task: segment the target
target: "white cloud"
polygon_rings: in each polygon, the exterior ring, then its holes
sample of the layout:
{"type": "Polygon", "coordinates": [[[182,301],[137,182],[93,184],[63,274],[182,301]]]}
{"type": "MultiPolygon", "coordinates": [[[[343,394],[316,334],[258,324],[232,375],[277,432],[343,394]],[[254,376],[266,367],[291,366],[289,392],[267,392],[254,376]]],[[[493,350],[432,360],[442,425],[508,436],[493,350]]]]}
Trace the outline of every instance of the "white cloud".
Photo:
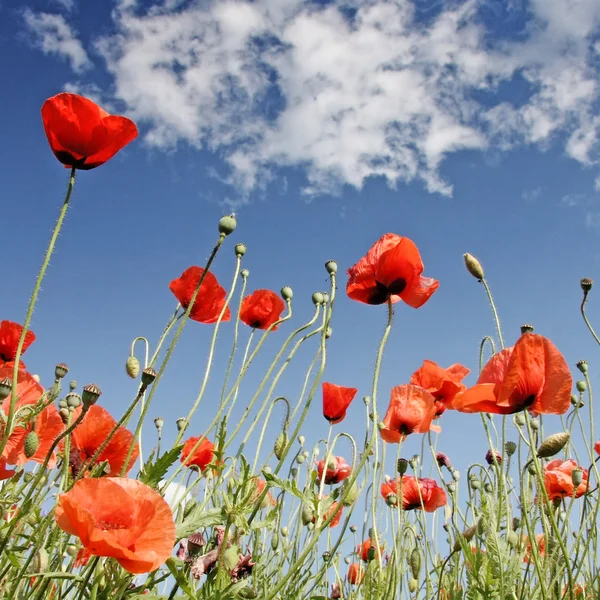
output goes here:
{"type": "Polygon", "coordinates": [[[35,13],[28,9],[22,14],[28,31],[33,35],[33,43],[45,54],[53,54],[67,60],[74,71],[79,73],[89,68],[91,63],[75,31],[71,28],[62,15],[45,13],[35,13]]]}
{"type": "Polygon", "coordinates": [[[65,10],[69,12],[73,10],[75,7],[75,0],[54,0],[55,4],[56,4],[65,10]]]}
{"type": "Polygon", "coordinates": [[[128,114],[148,125],[147,144],[168,149],[182,142],[220,152],[230,167],[226,179],[245,193],[272,181],[275,166],[303,167],[307,177],[306,194],[338,192],[345,183],[360,189],[369,177],[384,177],[390,186],[419,179],[429,191],[450,195],[453,187],[440,172],[445,156],[462,150],[507,149],[522,144],[546,145],[561,139],[567,155],[587,165],[597,160],[600,130],[596,107],[600,100],[597,33],[600,22],[600,4],[595,0],[532,0],[527,4],[510,2],[510,18],[524,21],[523,33],[511,40],[487,31],[479,10],[492,4],[475,0],[441,3],[421,22],[416,15],[417,0],[335,0],[323,6],[302,0],[217,0],[205,1],[162,0],[145,9],[134,0],[122,0],[114,14],[116,34],[96,42],[114,79],[116,96],[128,103],[128,114]],[[517,82],[526,89],[519,102],[501,92],[517,82]]]}
{"type": "Polygon", "coordinates": [[[542,194],[543,189],[539,186],[533,189],[525,190],[521,195],[522,199],[529,203],[534,202],[540,198],[542,194]]]}

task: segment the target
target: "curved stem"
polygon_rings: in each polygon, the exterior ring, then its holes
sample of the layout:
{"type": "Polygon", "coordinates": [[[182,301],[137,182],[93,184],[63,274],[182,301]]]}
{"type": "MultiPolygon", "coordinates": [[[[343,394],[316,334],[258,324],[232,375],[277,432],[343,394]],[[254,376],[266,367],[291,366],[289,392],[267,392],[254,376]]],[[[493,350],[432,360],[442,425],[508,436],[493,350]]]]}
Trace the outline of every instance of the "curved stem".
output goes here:
{"type": "Polygon", "coordinates": [[[496,326],[498,338],[499,340],[501,349],[505,348],[498,314],[492,294],[486,280],[482,279],[481,281],[486,291],[490,304],[493,314],[496,326]]]}
{"type": "Polygon", "coordinates": [[[587,317],[585,310],[585,306],[587,301],[588,293],[586,290],[584,294],[580,309],[583,319],[590,332],[594,338],[596,342],[600,345],[600,339],[594,330],[592,326],[587,317]]]}

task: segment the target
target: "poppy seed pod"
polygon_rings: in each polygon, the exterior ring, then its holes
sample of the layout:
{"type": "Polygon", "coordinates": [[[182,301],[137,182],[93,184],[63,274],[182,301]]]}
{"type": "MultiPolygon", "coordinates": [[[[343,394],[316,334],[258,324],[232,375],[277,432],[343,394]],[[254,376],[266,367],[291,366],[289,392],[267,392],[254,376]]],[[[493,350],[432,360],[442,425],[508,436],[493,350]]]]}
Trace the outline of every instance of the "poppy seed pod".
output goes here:
{"type": "Polygon", "coordinates": [[[183,417],[176,419],[176,423],[177,429],[179,431],[185,430],[188,426],[187,419],[183,417]]]}
{"type": "Polygon", "coordinates": [[[132,379],[136,379],[139,374],[140,370],[140,365],[139,360],[134,356],[132,355],[127,358],[125,367],[127,375],[132,379]]]}
{"type": "Polygon", "coordinates": [[[68,408],[72,408],[74,409],[78,407],[81,403],[81,397],[77,394],[72,392],[67,395],[65,399],[67,407],[68,408]]]}
{"type": "Polygon", "coordinates": [[[588,364],[586,360],[582,360],[578,361],[576,366],[580,371],[584,375],[588,373],[588,364]]]}
{"type": "Polygon", "coordinates": [[[146,387],[150,386],[155,380],[157,375],[155,370],[151,367],[146,367],[142,372],[142,378],[141,376],[142,385],[146,387]]]}
{"type": "Polygon", "coordinates": [[[226,236],[231,234],[236,229],[237,223],[236,218],[234,213],[220,218],[218,225],[218,229],[220,234],[226,236]]]}
{"type": "Polygon", "coordinates": [[[482,266],[478,260],[472,255],[466,252],[463,257],[464,259],[465,265],[469,273],[474,277],[480,281],[484,279],[484,271],[482,266]]]}
{"type": "Polygon", "coordinates": [[[552,434],[541,443],[537,451],[538,458],[547,458],[555,455],[563,449],[570,440],[570,432],[559,432],[561,433],[552,434]]]}
{"type": "Polygon", "coordinates": [[[397,462],[397,470],[398,474],[403,475],[405,474],[407,470],[409,465],[408,460],[407,460],[403,458],[399,458],[397,462]]]}
{"type": "Polygon", "coordinates": [[[572,471],[571,475],[572,479],[572,483],[576,489],[582,482],[583,478],[583,471],[581,468],[577,468],[572,471]]]}
{"type": "Polygon", "coordinates": [[[536,417],[534,418],[532,418],[530,423],[531,427],[532,430],[535,431],[539,430],[540,426],[540,422],[538,418],[536,417]]]}
{"type": "Polygon", "coordinates": [[[67,424],[69,417],[70,414],[68,409],[66,408],[60,408],[58,412],[60,417],[64,424],[67,424]]]}
{"type": "Polygon", "coordinates": [[[240,277],[241,275],[242,279],[246,279],[249,275],[249,270],[247,269],[242,269],[240,272],[240,277]]]}
{"type": "Polygon", "coordinates": [[[5,378],[0,381],[0,401],[1,401],[8,397],[10,394],[12,390],[12,383],[10,379],[9,378],[5,378]]]}
{"type": "Polygon", "coordinates": [[[69,386],[70,391],[73,391],[77,386],[77,382],[75,380],[71,380],[73,381],[70,381],[69,386]]]}
{"type": "Polygon", "coordinates": [[[520,327],[521,334],[529,333],[533,333],[534,332],[534,328],[532,325],[528,324],[525,324],[520,327]]]}
{"type": "Polygon", "coordinates": [[[102,393],[101,389],[95,384],[87,384],[83,389],[82,398],[83,406],[88,407],[96,403],[98,399],[102,393]]]}
{"type": "Polygon", "coordinates": [[[68,372],[68,366],[64,363],[60,363],[56,365],[55,370],[55,378],[57,379],[61,379],[65,377],[68,372]]]}
{"type": "Polygon", "coordinates": [[[29,459],[35,455],[39,447],[39,440],[38,436],[35,431],[31,431],[26,435],[24,442],[24,452],[25,456],[29,459]]]}
{"type": "Polygon", "coordinates": [[[322,304],[324,300],[323,295],[321,292],[316,292],[312,294],[312,300],[314,305],[317,306],[322,304]]]}
{"type": "Polygon", "coordinates": [[[514,419],[515,425],[520,426],[522,426],[521,427],[525,425],[526,421],[525,415],[521,412],[515,415],[514,419]]]}
{"type": "Polygon", "coordinates": [[[288,286],[284,286],[281,290],[281,293],[280,291],[282,297],[286,302],[291,300],[293,297],[293,292],[292,288],[288,286]]]}
{"type": "Polygon", "coordinates": [[[154,419],[154,423],[157,430],[160,431],[162,430],[164,423],[164,419],[161,417],[157,417],[154,419]]]}
{"type": "Polygon", "coordinates": [[[576,382],[576,388],[578,392],[582,393],[586,391],[587,389],[587,385],[586,381],[582,380],[580,380],[576,382]]]}
{"type": "Polygon", "coordinates": [[[517,446],[515,442],[511,441],[507,441],[505,444],[505,451],[507,455],[509,457],[513,455],[517,449],[517,446]]]}
{"type": "Polygon", "coordinates": [[[58,402],[58,406],[60,409],[64,409],[68,408],[68,405],[66,399],[60,399],[58,402]]]}
{"type": "Polygon", "coordinates": [[[236,256],[241,257],[245,255],[246,251],[246,245],[242,243],[237,243],[234,248],[236,256]]]}
{"type": "Polygon", "coordinates": [[[593,280],[589,278],[584,278],[580,280],[581,289],[583,290],[584,294],[587,294],[592,288],[593,284],[593,280]]]}
{"type": "Polygon", "coordinates": [[[327,271],[330,275],[336,273],[338,269],[338,267],[337,262],[333,260],[330,260],[325,263],[325,267],[327,271]]]}

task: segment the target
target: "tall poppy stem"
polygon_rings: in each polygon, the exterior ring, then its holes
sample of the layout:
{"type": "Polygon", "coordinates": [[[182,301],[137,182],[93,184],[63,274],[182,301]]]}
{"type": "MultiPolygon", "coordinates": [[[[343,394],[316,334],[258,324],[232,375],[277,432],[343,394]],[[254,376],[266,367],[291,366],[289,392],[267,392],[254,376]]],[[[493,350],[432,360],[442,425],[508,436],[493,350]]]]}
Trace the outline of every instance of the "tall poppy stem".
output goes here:
{"type": "Polygon", "coordinates": [[[17,400],[17,384],[20,360],[22,353],[25,340],[31,321],[43,280],[45,275],[67,212],[75,181],[75,175],[76,169],[73,167],[70,174],[66,195],[57,221],[51,236],[42,265],[38,274],[28,307],[20,338],[17,347],[14,363],[12,382],[12,390],[10,404],[3,436],[0,442],[0,456],[2,455],[12,431],[13,422],[17,400]]]}
{"type": "Polygon", "coordinates": [[[585,310],[585,306],[587,301],[588,293],[587,290],[584,294],[580,309],[583,319],[590,332],[594,338],[596,342],[600,345],[600,339],[596,333],[588,319],[585,310]]]}
{"type": "Polygon", "coordinates": [[[500,344],[501,349],[505,348],[501,328],[499,317],[493,297],[490,289],[485,279],[482,279],[481,281],[486,291],[490,304],[496,325],[497,333],[500,344]]]}

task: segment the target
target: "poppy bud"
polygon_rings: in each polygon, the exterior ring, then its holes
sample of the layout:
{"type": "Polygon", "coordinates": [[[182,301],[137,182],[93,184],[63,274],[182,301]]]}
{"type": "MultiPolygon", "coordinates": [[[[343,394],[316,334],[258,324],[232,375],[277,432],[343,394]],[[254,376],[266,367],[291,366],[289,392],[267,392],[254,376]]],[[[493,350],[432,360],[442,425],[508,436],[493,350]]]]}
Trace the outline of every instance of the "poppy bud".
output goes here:
{"type": "Polygon", "coordinates": [[[237,223],[234,213],[223,217],[219,220],[218,227],[219,233],[224,236],[230,235],[236,228],[237,223]]]}
{"type": "Polygon", "coordinates": [[[478,260],[472,255],[468,253],[464,253],[464,259],[465,265],[469,273],[474,277],[480,281],[484,279],[484,271],[482,266],[478,260]]]}
{"type": "Polygon", "coordinates": [[[10,394],[12,390],[12,383],[10,379],[9,378],[5,378],[0,381],[0,401],[1,401],[8,397],[10,394]]]}
{"type": "Polygon", "coordinates": [[[254,589],[250,587],[245,587],[247,588],[244,588],[238,592],[238,596],[246,600],[252,600],[258,598],[258,594],[254,589]]]}
{"type": "Polygon", "coordinates": [[[552,434],[541,443],[537,451],[538,458],[546,458],[554,456],[563,449],[570,439],[570,432],[559,432],[561,433],[552,434]]]}
{"type": "Polygon", "coordinates": [[[284,538],[288,536],[289,531],[288,527],[285,526],[281,528],[281,534],[284,538]]]}
{"type": "Polygon", "coordinates": [[[580,380],[576,382],[576,388],[578,392],[582,393],[586,391],[587,389],[587,385],[586,381],[580,380]]]}
{"type": "Polygon", "coordinates": [[[412,574],[415,579],[418,579],[420,571],[421,565],[421,557],[420,553],[417,548],[413,548],[410,554],[409,559],[409,564],[412,574]]]}
{"type": "Polygon", "coordinates": [[[132,379],[136,379],[139,374],[140,369],[140,365],[139,360],[134,356],[132,355],[127,358],[125,367],[127,375],[132,379]]]}
{"type": "Polygon", "coordinates": [[[87,384],[83,389],[82,400],[84,407],[88,407],[96,403],[98,399],[102,393],[100,388],[95,384],[87,384]]]}
{"type": "Polygon", "coordinates": [[[176,423],[177,429],[178,431],[182,431],[186,429],[188,425],[187,420],[187,419],[183,417],[176,419],[176,423]]]}
{"type": "Polygon", "coordinates": [[[345,480],[343,484],[341,490],[342,506],[348,507],[352,505],[356,500],[358,496],[358,488],[355,482],[349,485],[349,480],[345,480]]]}
{"type": "Polygon", "coordinates": [[[525,325],[521,325],[520,330],[521,330],[521,334],[531,333],[534,331],[534,327],[532,325],[528,324],[523,324],[525,325]]]}
{"type": "Polygon", "coordinates": [[[55,378],[57,379],[61,379],[65,377],[68,372],[68,367],[65,363],[61,363],[56,365],[55,370],[55,378]]]}
{"type": "Polygon", "coordinates": [[[491,483],[486,482],[484,485],[484,488],[485,492],[490,493],[494,492],[493,491],[493,487],[491,483]]]}
{"type": "Polygon", "coordinates": [[[301,454],[299,454],[296,458],[296,462],[299,464],[303,464],[305,461],[305,457],[301,454]]]}
{"type": "Polygon", "coordinates": [[[578,361],[576,366],[580,371],[584,375],[588,373],[588,364],[586,360],[582,360],[578,361]]]}
{"type": "Polygon", "coordinates": [[[156,428],[159,432],[162,430],[164,423],[164,419],[161,417],[157,417],[154,419],[154,423],[156,428]]]}
{"type": "Polygon", "coordinates": [[[376,556],[376,552],[375,548],[371,546],[371,547],[368,548],[367,553],[367,561],[372,561],[374,560],[376,556]]]}
{"type": "Polygon", "coordinates": [[[349,557],[347,555],[344,559],[345,564],[349,565],[352,561],[353,560],[349,557]]]}
{"type": "Polygon", "coordinates": [[[572,483],[576,489],[582,482],[583,478],[583,470],[579,468],[577,468],[572,471],[571,475],[572,479],[572,483]]]}
{"type": "Polygon", "coordinates": [[[31,567],[34,573],[40,573],[48,571],[48,552],[43,548],[41,548],[36,551],[34,555],[31,563],[31,567]]]}
{"type": "Polygon", "coordinates": [[[67,424],[69,417],[70,414],[68,409],[66,408],[60,408],[59,413],[59,415],[64,424],[67,424]]]}
{"type": "Polygon", "coordinates": [[[451,471],[451,475],[454,481],[459,481],[460,477],[460,473],[458,470],[454,469],[451,471]]]}
{"type": "Polygon", "coordinates": [[[589,278],[584,278],[580,280],[581,289],[583,290],[584,294],[587,294],[592,288],[593,284],[593,280],[589,278]]]}
{"type": "Polygon", "coordinates": [[[476,478],[475,477],[471,479],[470,484],[472,489],[476,490],[480,488],[481,486],[481,485],[480,481],[476,478]]]}
{"type": "Polygon", "coordinates": [[[225,567],[228,571],[232,571],[236,566],[239,560],[239,551],[238,546],[232,545],[223,552],[223,563],[225,567]]]}
{"type": "Polygon", "coordinates": [[[408,587],[410,592],[413,593],[417,591],[418,587],[418,582],[416,579],[412,578],[410,578],[408,582],[408,587]]]}
{"type": "Polygon", "coordinates": [[[141,380],[144,387],[151,386],[155,379],[157,375],[155,370],[151,367],[146,367],[142,372],[141,380]]]}
{"type": "Polygon", "coordinates": [[[530,462],[527,467],[527,469],[530,474],[530,475],[535,476],[536,474],[536,468],[534,462],[530,462]]]}
{"type": "Polygon", "coordinates": [[[249,275],[249,270],[247,269],[242,269],[240,272],[240,277],[241,275],[242,279],[246,279],[249,275]]]}
{"type": "Polygon", "coordinates": [[[305,503],[303,506],[301,514],[301,519],[303,524],[306,525],[311,524],[313,520],[314,516],[314,512],[311,506],[305,503]]]}
{"type": "Polygon", "coordinates": [[[289,440],[286,432],[284,431],[279,434],[275,442],[273,452],[274,450],[274,454],[279,461],[282,457],[289,440]]]}
{"type": "Polygon", "coordinates": [[[67,407],[68,408],[72,408],[74,409],[78,407],[81,403],[81,398],[79,394],[73,393],[69,393],[66,397],[65,399],[67,407]]]}
{"type": "Polygon", "coordinates": [[[291,300],[293,297],[293,292],[292,288],[288,286],[284,286],[281,290],[281,295],[282,297],[286,302],[291,300]]]}
{"type": "Polygon", "coordinates": [[[405,474],[408,468],[408,461],[403,458],[399,458],[397,462],[397,470],[398,474],[403,475],[405,474]]]}
{"type": "Polygon", "coordinates": [[[516,443],[511,441],[507,441],[505,444],[505,451],[507,455],[509,457],[513,455],[517,449],[517,447],[516,443]]]}
{"type": "Polygon", "coordinates": [[[521,412],[515,415],[514,419],[515,425],[520,426],[524,426],[526,422],[525,415],[521,412]]]}
{"type": "Polygon", "coordinates": [[[75,390],[77,386],[77,382],[75,380],[71,380],[69,384],[69,390],[71,391],[75,390]]]}
{"type": "Polygon", "coordinates": [[[330,275],[336,273],[338,269],[338,267],[337,262],[333,260],[330,260],[325,263],[325,267],[327,271],[330,275]]]}
{"type": "Polygon", "coordinates": [[[393,507],[397,505],[398,500],[396,495],[392,493],[389,493],[386,498],[386,502],[388,506],[393,507]]]}
{"type": "Polygon", "coordinates": [[[453,482],[449,482],[446,487],[447,487],[448,491],[453,494],[456,490],[456,484],[453,482]]]}
{"type": "Polygon", "coordinates": [[[298,443],[301,445],[299,446],[303,446],[305,442],[305,437],[302,435],[301,434],[298,438],[298,443]]]}
{"type": "Polygon", "coordinates": [[[311,522],[306,525],[306,526],[309,531],[312,531],[314,528],[314,523],[311,522]]]}
{"type": "Polygon", "coordinates": [[[76,557],[79,551],[78,547],[73,544],[67,545],[66,552],[69,556],[73,557],[76,557]]]}
{"type": "Polygon", "coordinates": [[[26,458],[30,458],[35,455],[39,447],[39,439],[35,431],[31,431],[26,435],[24,442],[24,453],[26,458]]]}
{"type": "Polygon", "coordinates": [[[61,409],[65,409],[68,407],[66,399],[63,398],[58,401],[58,407],[61,409]]]}
{"type": "Polygon", "coordinates": [[[530,424],[531,424],[531,428],[534,432],[535,431],[539,430],[540,426],[540,422],[538,418],[536,417],[537,418],[532,418],[530,424]]]}
{"type": "Polygon", "coordinates": [[[302,456],[303,454],[304,458],[308,458],[309,457],[309,453],[306,449],[304,452],[303,450],[302,456]]]}
{"type": "Polygon", "coordinates": [[[279,538],[277,534],[273,534],[271,538],[271,547],[273,551],[276,551],[278,549],[279,543],[279,538]]]}
{"type": "Polygon", "coordinates": [[[241,243],[237,243],[234,248],[236,256],[240,257],[244,256],[246,252],[246,248],[245,244],[241,243]]]}
{"type": "Polygon", "coordinates": [[[507,543],[513,548],[517,546],[519,542],[519,538],[517,534],[513,531],[509,531],[506,538],[507,543]]]}
{"type": "Polygon", "coordinates": [[[499,465],[503,464],[502,463],[502,456],[499,452],[490,450],[488,450],[485,457],[486,462],[491,466],[495,464],[496,463],[499,465]]]}

